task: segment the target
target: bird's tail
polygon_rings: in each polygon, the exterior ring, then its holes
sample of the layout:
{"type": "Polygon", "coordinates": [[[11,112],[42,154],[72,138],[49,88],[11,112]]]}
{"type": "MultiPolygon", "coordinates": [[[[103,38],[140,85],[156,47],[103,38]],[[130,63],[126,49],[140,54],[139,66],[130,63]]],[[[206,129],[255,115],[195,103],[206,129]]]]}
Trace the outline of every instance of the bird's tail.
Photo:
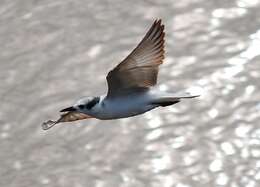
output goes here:
{"type": "Polygon", "coordinates": [[[180,99],[193,98],[201,96],[198,94],[192,94],[191,92],[185,91],[179,91],[181,92],[173,93],[171,97],[177,98],[180,99]]]}
{"type": "Polygon", "coordinates": [[[168,94],[159,98],[158,98],[151,103],[157,105],[158,105],[163,107],[175,104],[181,101],[181,99],[185,99],[199,97],[200,95],[193,94],[189,92],[185,92],[181,91],[183,92],[172,93],[174,94],[168,94]]]}

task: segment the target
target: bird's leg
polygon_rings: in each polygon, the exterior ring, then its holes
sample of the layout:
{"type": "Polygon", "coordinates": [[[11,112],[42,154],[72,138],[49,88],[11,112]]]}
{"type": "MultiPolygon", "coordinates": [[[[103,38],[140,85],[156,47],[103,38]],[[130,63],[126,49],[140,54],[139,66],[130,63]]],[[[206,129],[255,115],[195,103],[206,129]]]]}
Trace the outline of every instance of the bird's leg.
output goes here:
{"type": "Polygon", "coordinates": [[[43,130],[47,130],[54,126],[58,123],[59,123],[59,121],[55,121],[49,120],[47,121],[42,124],[42,128],[43,130]]]}

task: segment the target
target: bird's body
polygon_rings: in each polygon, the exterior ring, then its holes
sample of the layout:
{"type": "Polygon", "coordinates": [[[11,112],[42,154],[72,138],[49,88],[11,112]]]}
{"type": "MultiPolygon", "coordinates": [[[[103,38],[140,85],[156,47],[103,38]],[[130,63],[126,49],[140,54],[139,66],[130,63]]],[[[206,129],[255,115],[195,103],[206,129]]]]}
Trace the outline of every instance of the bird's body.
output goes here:
{"type": "Polygon", "coordinates": [[[99,97],[86,97],[81,99],[72,106],[61,110],[63,113],[58,121],[52,121],[50,120],[42,124],[43,129],[46,130],[58,123],[80,120],[90,118],[94,118],[104,120],[124,118],[142,114],[155,108],[160,106],[164,107],[178,103],[181,99],[197,97],[197,95],[193,95],[184,92],[170,93],[158,90],[155,86],[157,82],[157,76],[159,68],[159,65],[163,63],[164,55],[164,27],[161,23],[161,20],[156,20],[143,39],[138,45],[125,59],[109,72],[107,76],[108,90],[107,94],[99,97]]]}
{"type": "Polygon", "coordinates": [[[142,93],[138,93],[138,94],[121,97],[120,97],[113,99],[108,99],[104,96],[101,96],[101,101],[90,110],[92,111],[88,111],[88,113],[98,119],[106,120],[111,119],[115,119],[129,117],[139,114],[141,114],[154,108],[156,106],[149,104],[148,99],[148,98],[144,96],[148,95],[144,92],[142,93]]]}
{"type": "MultiPolygon", "coordinates": [[[[181,97],[178,93],[174,94],[165,92],[155,88],[150,88],[152,89],[147,89],[138,91],[119,97],[111,99],[107,98],[106,95],[100,96],[99,102],[94,105],[91,109],[85,110],[86,114],[94,117],[98,119],[105,120],[124,118],[142,114],[155,108],[161,106],[166,106],[174,104],[180,101],[180,97],[184,98],[188,98],[195,97],[188,94],[189,93],[183,93],[181,97]]],[[[84,110],[81,111],[84,113],[84,110]]]]}
{"type": "Polygon", "coordinates": [[[98,119],[104,120],[115,119],[124,118],[134,116],[140,114],[141,114],[154,108],[155,108],[155,106],[151,104],[150,105],[147,97],[145,96],[149,95],[145,92],[141,93],[136,94],[112,99],[108,99],[104,96],[101,96],[100,102],[93,107],[90,111],[86,111],[88,114],[98,119]]]}

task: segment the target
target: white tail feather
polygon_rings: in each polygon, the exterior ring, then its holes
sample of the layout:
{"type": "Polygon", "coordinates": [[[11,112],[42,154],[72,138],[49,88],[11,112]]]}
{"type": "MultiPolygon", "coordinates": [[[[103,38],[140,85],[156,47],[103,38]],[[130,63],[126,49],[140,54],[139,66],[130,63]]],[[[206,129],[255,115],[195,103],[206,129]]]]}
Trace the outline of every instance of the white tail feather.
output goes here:
{"type": "Polygon", "coordinates": [[[172,95],[172,97],[179,98],[180,99],[185,98],[183,99],[187,98],[192,98],[201,96],[198,94],[193,94],[189,92],[185,92],[181,91],[182,92],[178,92],[172,95]]]}

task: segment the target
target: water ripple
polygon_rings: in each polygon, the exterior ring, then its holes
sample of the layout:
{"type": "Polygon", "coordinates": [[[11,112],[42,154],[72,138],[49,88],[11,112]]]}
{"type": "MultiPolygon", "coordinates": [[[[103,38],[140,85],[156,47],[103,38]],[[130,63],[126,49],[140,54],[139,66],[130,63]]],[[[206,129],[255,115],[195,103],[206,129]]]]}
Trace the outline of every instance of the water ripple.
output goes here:
{"type": "Polygon", "coordinates": [[[36,2],[31,0],[25,2],[13,1],[2,1],[0,8],[0,89],[1,104],[0,111],[0,136],[1,140],[0,173],[2,186],[82,186],[135,186],[191,187],[196,186],[238,186],[257,187],[260,176],[260,121],[259,69],[260,43],[259,0],[239,0],[221,1],[191,0],[174,1],[170,0],[128,1],[117,0],[109,2],[70,0],[46,1],[36,2]],[[106,92],[106,73],[125,57],[141,38],[154,19],[158,17],[162,18],[166,29],[166,61],[160,68],[159,81],[161,90],[175,91],[187,89],[192,92],[202,94],[199,98],[183,101],[173,106],[159,108],[141,116],[127,119],[108,121],[89,120],[61,125],[49,132],[42,132],[40,124],[47,119],[57,117],[60,109],[73,103],[76,99],[86,95],[102,94],[106,92]]]}

